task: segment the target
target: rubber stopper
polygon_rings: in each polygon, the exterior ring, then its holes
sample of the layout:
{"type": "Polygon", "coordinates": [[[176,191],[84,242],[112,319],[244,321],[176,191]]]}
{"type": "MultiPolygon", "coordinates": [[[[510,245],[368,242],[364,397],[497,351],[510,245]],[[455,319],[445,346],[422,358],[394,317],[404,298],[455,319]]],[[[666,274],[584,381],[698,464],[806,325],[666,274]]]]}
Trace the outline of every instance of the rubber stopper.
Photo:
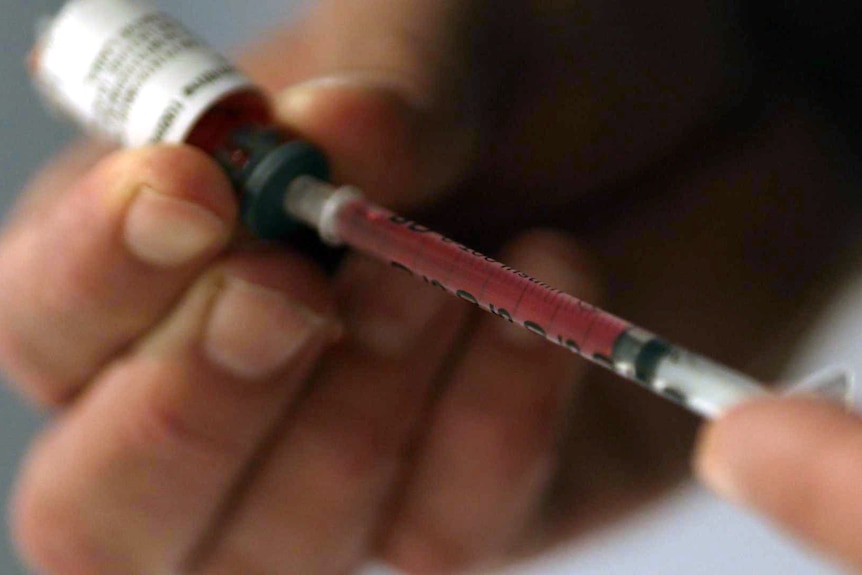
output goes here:
{"type": "Polygon", "coordinates": [[[302,224],[287,215],[283,207],[284,197],[292,181],[301,176],[310,176],[323,180],[329,180],[329,165],[323,154],[310,144],[302,141],[293,141],[281,144],[264,154],[245,170],[240,187],[243,192],[241,207],[244,221],[249,230],[258,237],[269,240],[283,239],[296,232],[302,224]]]}
{"type": "Polygon", "coordinates": [[[289,216],[283,208],[284,198],[292,181],[299,176],[311,176],[325,181],[329,179],[329,167],[325,156],[311,144],[300,140],[286,141],[282,132],[278,128],[252,127],[237,130],[231,134],[229,145],[221,152],[216,154],[216,158],[228,174],[234,187],[241,195],[241,212],[243,221],[249,231],[259,238],[284,242],[313,259],[328,273],[334,273],[338,267],[344,253],[344,249],[333,249],[320,242],[317,232],[289,216]],[[240,153],[246,161],[237,161],[235,153],[240,153]]]}

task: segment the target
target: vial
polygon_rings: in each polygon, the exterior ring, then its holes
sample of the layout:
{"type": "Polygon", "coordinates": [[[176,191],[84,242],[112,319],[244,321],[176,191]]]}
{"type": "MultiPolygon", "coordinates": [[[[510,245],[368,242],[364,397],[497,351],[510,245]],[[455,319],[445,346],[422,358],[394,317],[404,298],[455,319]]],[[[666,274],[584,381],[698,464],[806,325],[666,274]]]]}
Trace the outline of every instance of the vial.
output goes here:
{"type": "Polygon", "coordinates": [[[291,182],[304,175],[327,181],[330,174],[325,156],[313,146],[292,136],[275,124],[267,96],[227,60],[181,24],[146,1],[124,0],[69,0],[54,18],[44,21],[29,63],[34,82],[49,106],[96,134],[128,147],[161,144],[187,144],[205,151],[224,168],[240,196],[243,221],[252,233],[264,239],[290,239],[328,260],[330,254],[316,243],[315,234],[287,215],[282,206],[291,182]]]}

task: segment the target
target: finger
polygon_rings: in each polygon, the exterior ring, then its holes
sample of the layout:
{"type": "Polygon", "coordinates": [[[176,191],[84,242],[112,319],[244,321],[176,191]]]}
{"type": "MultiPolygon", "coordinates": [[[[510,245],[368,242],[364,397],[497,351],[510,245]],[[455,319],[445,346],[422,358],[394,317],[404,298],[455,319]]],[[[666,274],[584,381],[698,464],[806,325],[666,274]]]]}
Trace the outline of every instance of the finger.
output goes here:
{"type": "Polygon", "coordinates": [[[470,127],[457,127],[439,118],[435,111],[418,110],[390,87],[378,85],[377,80],[359,77],[333,77],[321,79],[295,87],[280,96],[278,109],[281,120],[302,136],[318,145],[326,152],[331,161],[334,180],[359,186],[374,200],[399,209],[407,209],[427,201],[463,173],[471,157],[472,136],[470,127]]]}
{"type": "Polygon", "coordinates": [[[734,410],[707,428],[701,437],[696,462],[697,475],[721,495],[762,512],[795,535],[848,563],[856,569],[862,569],[862,548],[857,532],[862,522],[862,485],[858,482],[862,472],[862,420],[827,402],[793,399],[757,402],[734,410]]]}
{"type": "Polygon", "coordinates": [[[70,182],[76,181],[114,149],[109,144],[95,140],[82,140],[73,143],[45,165],[27,185],[13,209],[7,217],[6,228],[12,225],[23,226],[37,218],[43,218],[45,210],[50,210],[53,203],[60,194],[65,192],[70,182]]]}
{"type": "Polygon", "coordinates": [[[46,205],[6,231],[0,243],[0,361],[28,394],[50,404],[66,401],[112,357],[163,317],[197,273],[228,243],[234,224],[237,203],[226,178],[211,161],[197,151],[180,147],[147,149],[119,153],[104,161],[66,193],[58,194],[46,205]]]}
{"type": "Polygon", "coordinates": [[[423,200],[465,170],[474,142],[473,94],[470,87],[478,71],[470,69],[465,45],[467,9],[461,2],[426,0],[407,3],[388,0],[373,0],[359,4],[343,0],[327,0],[291,29],[250,51],[246,60],[248,72],[274,91],[293,86],[274,98],[279,118],[300,136],[319,145],[330,157],[335,179],[363,187],[378,200],[403,207],[423,200]],[[284,53],[291,54],[290,63],[284,63],[284,53]]]}
{"type": "Polygon", "coordinates": [[[403,457],[426,405],[436,374],[455,337],[467,308],[463,303],[399,271],[368,260],[354,259],[339,278],[346,292],[348,326],[355,337],[324,364],[308,396],[303,401],[256,479],[201,570],[208,575],[235,573],[271,573],[336,574],[352,572],[366,558],[384,503],[400,471],[403,457]]]}
{"type": "MultiPolygon", "coordinates": [[[[587,364],[572,354],[496,317],[484,315],[452,375],[452,382],[435,408],[425,442],[401,505],[383,543],[384,559],[411,573],[433,573],[454,572],[497,557],[511,550],[535,515],[554,464],[556,439],[574,382],[583,372],[587,364]]],[[[596,289],[581,252],[569,239],[551,232],[534,232],[523,237],[509,248],[505,261],[524,268],[553,285],[578,296],[594,299],[596,289]]]]}
{"type": "Polygon", "coordinates": [[[271,254],[239,255],[200,278],[168,320],[129,354],[100,376],[97,382],[39,444],[25,468],[15,500],[14,525],[22,552],[39,572],[68,575],[91,573],[184,573],[183,563],[210,527],[240,475],[336,332],[324,282],[309,264],[288,256],[271,254]]]}

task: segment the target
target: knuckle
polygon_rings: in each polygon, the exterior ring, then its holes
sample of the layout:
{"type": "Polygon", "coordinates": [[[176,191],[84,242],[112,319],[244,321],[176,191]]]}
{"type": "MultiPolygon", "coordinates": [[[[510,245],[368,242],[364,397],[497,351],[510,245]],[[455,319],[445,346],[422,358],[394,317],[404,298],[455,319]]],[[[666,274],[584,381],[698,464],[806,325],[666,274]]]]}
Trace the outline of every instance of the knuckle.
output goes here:
{"type": "Polygon", "coordinates": [[[155,398],[150,398],[142,402],[141,408],[134,417],[130,417],[127,423],[130,444],[130,449],[140,452],[152,453],[155,458],[184,465],[197,465],[218,466],[246,455],[247,447],[243,441],[237,438],[230,429],[209,417],[193,415],[199,411],[167,401],[161,401],[155,398]]]}
{"type": "Polygon", "coordinates": [[[32,352],[35,347],[70,325],[75,317],[84,317],[105,289],[89,271],[91,266],[81,264],[74,255],[74,244],[84,241],[80,233],[63,244],[63,250],[58,250],[53,239],[41,235],[38,229],[32,228],[4,246],[0,259],[0,325],[10,351],[32,352]]]}
{"type": "Polygon", "coordinates": [[[45,368],[45,364],[37,359],[38,355],[29,343],[18,331],[0,328],[0,368],[17,389],[38,407],[48,409],[60,407],[68,403],[72,395],[68,387],[50,374],[45,368]]]}
{"type": "Polygon", "coordinates": [[[57,281],[36,283],[34,273],[27,282],[18,282],[3,290],[0,306],[0,364],[10,376],[20,382],[22,390],[40,405],[57,406],[65,404],[78,384],[89,376],[97,361],[87,343],[98,338],[106,326],[95,312],[98,293],[80,271],[65,273],[70,266],[62,264],[55,269],[57,281]]]}

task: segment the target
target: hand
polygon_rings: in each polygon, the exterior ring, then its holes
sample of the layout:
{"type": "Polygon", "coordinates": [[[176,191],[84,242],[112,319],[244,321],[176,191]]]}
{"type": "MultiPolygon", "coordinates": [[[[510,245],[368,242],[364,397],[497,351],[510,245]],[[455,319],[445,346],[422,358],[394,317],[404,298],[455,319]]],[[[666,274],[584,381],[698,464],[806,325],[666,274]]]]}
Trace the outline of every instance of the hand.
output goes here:
{"type": "MultiPolygon", "coordinates": [[[[352,258],[332,286],[297,255],[258,246],[227,246],[236,211],[231,189],[212,161],[187,148],[159,148],[112,154],[66,190],[65,181],[90,159],[76,150],[41,177],[0,240],[0,325],[0,360],[28,396],[59,408],[62,414],[34,448],[22,475],[14,512],[19,543],[34,567],[45,574],[202,572],[207,573],[338,573],[369,555],[377,530],[394,519],[386,513],[407,474],[412,474],[399,521],[429,520],[463,536],[470,554],[447,557],[458,561],[499,550],[524,528],[549,475],[556,431],[573,380],[586,367],[574,357],[487,315],[468,328],[464,304],[379,263],[352,258]],[[412,455],[409,450],[443,370],[449,378],[426,443],[412,455]],[[352,337],[318,361],[339,335],[333,300],[337,300],[352,337]],[[466,505],[474,512],[457,522],[466,505]]],[[[538,272],[570,291],[592,298],[577,251],[566,238],[548,232],[529,234],[509,248],[510,261],[527,264],[542,255],[538,272]]],[[[433,557],[411,556],[412,568],[425,569],[440,560],[435,547],[433,557]]],[[[409,539],[398,542],[415,553],[430,543],[409,539]]],[[[406,527],[392,533],[416,539],[417,532],[406,527]]]]}
{"type": "Polygon", "coordinates": [[[718,492],[732,501],[756,509],[803,541],[827,553],[856,571],[862,569],[862,550],[857,531],[862,522],[862,490],[858,479],[862,470],[862,422],[858,417],[824,401],[793,399],[760,402],[733,410],[705,430],[701,438],[696,465],[701,478],[718,492]]]}
{"type": "MultiPolygon", "coordinates": [[[[695,421],[677,408],[602,373],[582,379],[583,361],[506,331],[494,318],[467,320],[464,307],[362,260],[350,261],[331,286],[296,255],[227,244],[236,211],[222,176],[196,152],[181,148],[115,154],[69,190],[70,169],[54,170],[36,184],[38,198],[24,205],[0,244],[0,351],[3,363],[29,394],[63,407],[63,416],[35,448],[22,477],[15,511],[18,539],[26,557],[48,574],[157,573],[194,566],[200,573],[340,573],[377,554],[412,572],[445,572],[538,550],[632,509],[682,477],[695,421]],[[155,217],[133,224],[142,182],[160,190],[155,217]],[[337,316],[346,323],[348,337],[327,354],[337,316]]],[[[744,365],[772,351],[776,325],[796,309],[848,218],[832,192],[841,182],[816,143],[822,127],[799,107],[775,105],[748,132],[704,132],[742,91],[707,4],[655,3],[644,28],[645,8],[635,2],[531,4],[500,8],[498,3],[427,1],[323,2],[307,21],[249,52],[250,72],[273,90],[321,75],[341,78],[299,85],[275,98],[281,120],[329,152],[338,179],[362,186],[376,201],[417,212],[467,242],[493,248],[534,224],[572,229],[604,268],[605,290],[600,290],[582,249],[557,233],[534,233],[512,243],[500,257],[558,286],[734,365],[744,365]]],[[[768,376],[772,361],[757,368],[768,376]]]]}

